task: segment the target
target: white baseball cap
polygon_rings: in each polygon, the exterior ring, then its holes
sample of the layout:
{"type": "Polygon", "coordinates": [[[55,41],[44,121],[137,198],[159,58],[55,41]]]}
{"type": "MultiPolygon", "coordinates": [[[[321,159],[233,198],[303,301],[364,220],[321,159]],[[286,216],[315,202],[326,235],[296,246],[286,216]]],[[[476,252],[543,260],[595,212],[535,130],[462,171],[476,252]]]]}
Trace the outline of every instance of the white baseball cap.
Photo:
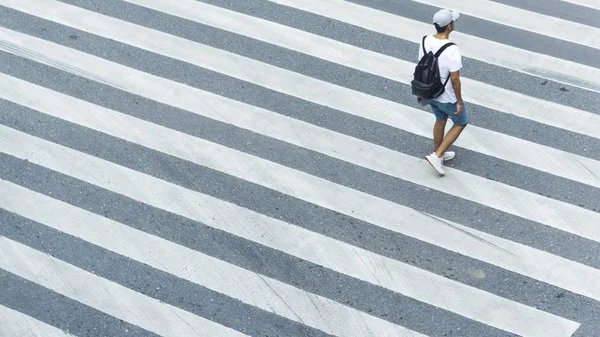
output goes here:
{"type": "Polygon", "coordinates": [[[434,14],[433,19],[433,23],[439,25],[437,26],[443,27],[449,24],[451,21],[456,20],[459,18],[459,13],[455,11],[452,11],[448,9],[442,9],[440,10],[434,14]]]}

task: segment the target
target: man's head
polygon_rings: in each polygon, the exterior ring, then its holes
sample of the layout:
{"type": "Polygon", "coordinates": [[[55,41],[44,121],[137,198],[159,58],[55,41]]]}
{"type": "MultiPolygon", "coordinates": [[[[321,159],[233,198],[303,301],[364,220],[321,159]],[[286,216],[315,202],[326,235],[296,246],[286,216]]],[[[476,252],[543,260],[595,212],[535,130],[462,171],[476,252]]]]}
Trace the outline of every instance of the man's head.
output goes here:
{"type": "Polygon", "coordinates": [[[455,23],[459,16],[459,12],[453,11],[446,9],[442,9],[434,14],[433,19],[434,26],[435,26],[438,33],[442,33],[446,32],[448,33],[453,32],[455,23]]]}

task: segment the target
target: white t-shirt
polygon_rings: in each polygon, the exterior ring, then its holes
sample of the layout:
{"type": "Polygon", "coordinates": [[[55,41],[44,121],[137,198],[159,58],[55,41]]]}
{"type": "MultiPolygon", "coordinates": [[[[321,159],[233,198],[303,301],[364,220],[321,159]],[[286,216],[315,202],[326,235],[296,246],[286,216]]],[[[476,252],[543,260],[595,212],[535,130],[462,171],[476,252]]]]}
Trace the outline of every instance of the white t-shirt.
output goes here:
{"type": "MultiPolygon", "coordinates": [[[[440,77],[443,84],[449,75],[449,72],[454,72],[460,70],[462,67],[462,63],[460,51],[457,45],[453,45],[446,48],[442,53],[438,59],[438,63],[440,70],[440,77]]],[[[455,93],[450,79],[446,84],[444,93],[435,99],[437,101],[443,103],[454,103],[457,101],[455,93]]],[[[425,49],[427,52],[431,51],[434,53],[438,50],[445,44],[452,41],[439,39],[433,36],[427,36],[425,39],[425,49]]],[[[420,42],[419,47],[419,55],[417,60],[420,60],[424,56],[423,49],[420,42]]]]}

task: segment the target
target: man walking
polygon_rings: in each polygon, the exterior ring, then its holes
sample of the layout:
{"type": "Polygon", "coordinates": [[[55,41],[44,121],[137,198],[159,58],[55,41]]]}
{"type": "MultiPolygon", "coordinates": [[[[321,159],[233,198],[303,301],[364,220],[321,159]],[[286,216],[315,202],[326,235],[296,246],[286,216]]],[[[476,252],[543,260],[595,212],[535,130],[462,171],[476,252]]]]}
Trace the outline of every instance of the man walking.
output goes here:
{"type": "MultiPolygon", "coordinates": [[[[434,147],[432,153],[425,157],[430,164],[440,175],[444,175],[443,162],[454,158],[455,153],[447,150],[455,141],[468,123],[467,112],[462,99],[459,71],[462,67],[462,62],[459,47],[455,45],[451,45],[442,51],[438,58],[439,73],[442,84],[445,83],[444,92],[439,96],[428,100],[436,119],[433,130],[434,147]],[[453,125],[444,138],[445,127],[448,117],[452,118],[453,125]]],[[[419,60],[430,51],[434,53],[449,42],[449,35],[455,28],[455,23],[459,16],[459,12],[443,9],[434,14],[433,22],[437,32],[435,35],[426,36],[422,41],[419,50],[419,60]]]]}

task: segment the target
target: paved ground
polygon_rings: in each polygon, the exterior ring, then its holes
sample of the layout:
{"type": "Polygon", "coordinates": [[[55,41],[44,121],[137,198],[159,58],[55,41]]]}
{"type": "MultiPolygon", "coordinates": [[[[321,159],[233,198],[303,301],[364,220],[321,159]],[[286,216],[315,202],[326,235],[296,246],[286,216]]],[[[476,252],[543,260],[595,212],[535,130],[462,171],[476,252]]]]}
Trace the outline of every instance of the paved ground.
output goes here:
{"type": "Polygon", "coordinates": [[[0,8],[0,336],[390,336],[496,336],[583,337],[600,336],[600,131],[600,52],[594,43],[600,36],[600,11],[572,2],[548,0],[543,5],[512,0],[452,2],[461,13],[453,39],[460,45],[463,56],[462,84],[471,123],[453,148],[457,157],[446,163],[447,175],[439,178],[423,158],[432,148],[430,108],[417,105],[409,86],[421,36],[432,33],[431,16],[445,1],[339,0],[176,0],[61,0],[2,0],[0,8]]]}

